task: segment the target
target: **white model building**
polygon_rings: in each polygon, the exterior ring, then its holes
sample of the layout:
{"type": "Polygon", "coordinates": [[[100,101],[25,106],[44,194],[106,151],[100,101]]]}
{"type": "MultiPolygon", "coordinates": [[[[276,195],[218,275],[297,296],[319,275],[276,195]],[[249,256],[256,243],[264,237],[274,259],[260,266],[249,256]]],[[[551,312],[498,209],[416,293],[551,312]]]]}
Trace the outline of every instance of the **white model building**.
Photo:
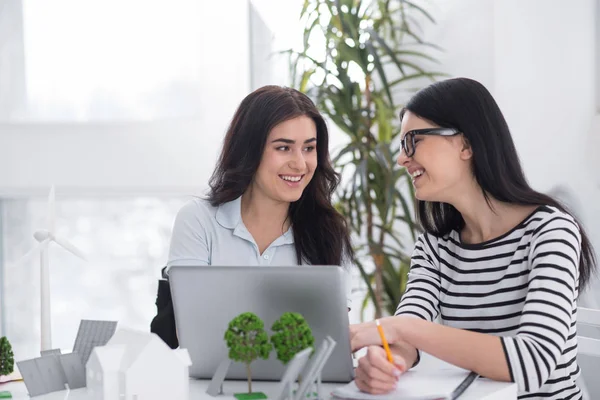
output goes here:
{"type": "Polygon", "coordinates": [[[164,399],[168,398],[186,400],[189,396],[189,368],[191,361],[187,350],[183,349],[172,350],[155,333],[138,332],[126,330],[118,330],[105,346],[95,347],[86,366],[87,388],[88,393],[94,400],[139,400],[164,399]]]}

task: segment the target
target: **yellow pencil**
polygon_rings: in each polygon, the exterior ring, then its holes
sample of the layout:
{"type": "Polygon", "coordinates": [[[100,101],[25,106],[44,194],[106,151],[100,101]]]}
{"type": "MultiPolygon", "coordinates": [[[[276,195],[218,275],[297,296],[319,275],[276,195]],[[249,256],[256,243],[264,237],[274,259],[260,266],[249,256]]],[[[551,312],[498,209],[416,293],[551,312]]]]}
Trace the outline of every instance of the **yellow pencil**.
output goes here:
{"type": "Polygon", "coordinates": [[[383,346],[386,352],[389,363],[393,363],[393,358],[387,341],[385,337],[383,329],[379,321],[379,319],[376,319],[376,323],[383,345],[383,346]]]}

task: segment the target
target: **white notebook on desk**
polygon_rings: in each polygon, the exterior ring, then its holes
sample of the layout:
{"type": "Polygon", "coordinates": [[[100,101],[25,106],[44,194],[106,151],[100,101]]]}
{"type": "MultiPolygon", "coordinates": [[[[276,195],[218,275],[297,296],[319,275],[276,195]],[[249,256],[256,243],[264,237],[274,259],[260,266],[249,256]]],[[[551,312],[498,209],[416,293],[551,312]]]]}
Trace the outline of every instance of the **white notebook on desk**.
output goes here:
{"type": "Polygon", "coordinates": [[[336,388],[332,393],[333,396],[342,399],[369,400],[427,400],[450,399],[453,392],[465,379],[469,375],[468,371],[456,369],[442,369],[433,371],[409,371],[403,374],[398,381],[397,387],[395,390],[383,395],[374,395],[362,392],[357,387],[354,381],[344,386],[336,388]]]}

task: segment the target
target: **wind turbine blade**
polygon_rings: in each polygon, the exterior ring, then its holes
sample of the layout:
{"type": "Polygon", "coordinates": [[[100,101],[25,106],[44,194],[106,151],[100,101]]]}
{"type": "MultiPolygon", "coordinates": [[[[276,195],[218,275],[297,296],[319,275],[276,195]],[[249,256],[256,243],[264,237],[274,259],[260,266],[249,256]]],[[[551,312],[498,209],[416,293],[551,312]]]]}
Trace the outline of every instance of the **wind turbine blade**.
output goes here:
{"type": "Polygon", "coordinates": [[[78,257],[86,261],[87,261],[87,259],[83,252],[76,247],[70,242],[66,239],[61,237],[55,237],[54,239],[56,243],[63,247],[65,249],[73,254],[78,257]]]}
{"type": "Polygon", "coordinates": [[[31,259],[31,257],[38,253],[42,250],[44,246],[48,246],[47,245],[50,240],[49,238],[37,244],[30,250],[24,255],[20,258],[14,263],[12,264],[12,268],[15,268],[24,264],[31,259]]]}
{"type": "Polygon", "coordinates": [[[55,197],[55,189],[53,185],[50,190],[50,191],[48,199],[48,229],[51,234],[55,233],[56,224],[56,220],[55,197]]]}

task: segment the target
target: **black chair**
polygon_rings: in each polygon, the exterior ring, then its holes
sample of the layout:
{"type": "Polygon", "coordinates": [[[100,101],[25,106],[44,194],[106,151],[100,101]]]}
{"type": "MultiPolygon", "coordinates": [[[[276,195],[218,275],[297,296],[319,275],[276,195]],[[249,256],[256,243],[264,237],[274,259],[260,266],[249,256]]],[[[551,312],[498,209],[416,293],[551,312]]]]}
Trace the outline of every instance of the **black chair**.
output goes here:
{"type": "Polygon", "coordinates": [[[165,273],[166,267],[161,270],[162,279],[159,279],[158,286],[157,297],[155,303],[157,307],[157,314],[153,319],[150,325],[150,331],[158,335],[172,350],[180,346],[178,341],[171,294],[168,278],[165,273]]]}

